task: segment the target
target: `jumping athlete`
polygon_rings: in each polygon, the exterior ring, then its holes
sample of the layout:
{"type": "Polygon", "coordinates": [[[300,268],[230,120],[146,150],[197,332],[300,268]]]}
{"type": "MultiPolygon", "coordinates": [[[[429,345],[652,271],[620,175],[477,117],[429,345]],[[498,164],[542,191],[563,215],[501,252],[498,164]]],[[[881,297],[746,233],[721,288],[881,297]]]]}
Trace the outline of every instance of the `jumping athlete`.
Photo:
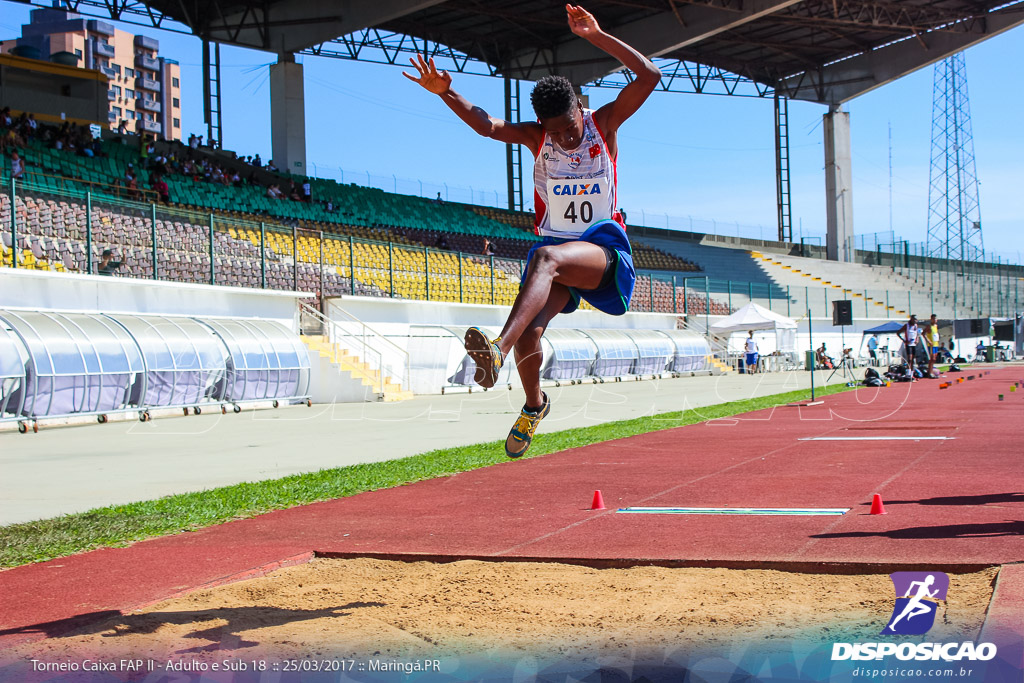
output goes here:
{"type": "Polygon", "coordinates": [[[661,80],[659,68],[633,48],[603,31],[591,13],[571,4],[566,6],[570,31],[618,60],[636,76],[613,101],[594,111],[584,109],[570,82],[562,76],[548,76],[539,80],[530,95],[538,122],[513,123],[492,117],[453,90],[449,72],[438,72],[432,60],[410,59],[419,76],[404,75],[436,95],[478,134],[506,143],[525,145],[534,156],[535,232],[542,238],[529,252],[519,292],[500,336],[491,340],[476,326],[465,334],[465,348],[477,367],[475,382],[492,388],[508,353],[513,349],[527,400],[506,441],[506,454],[513,459],[524,455],[541,420],[550,412],[550,401],[539,385],[542,360],[541,337],[555,314],[575,312],[581,298],[608,314],[621,315],[627,312],[635,280],[631,249],[617,205],[616,189],[617,129],[641,106],[661,80]]]}

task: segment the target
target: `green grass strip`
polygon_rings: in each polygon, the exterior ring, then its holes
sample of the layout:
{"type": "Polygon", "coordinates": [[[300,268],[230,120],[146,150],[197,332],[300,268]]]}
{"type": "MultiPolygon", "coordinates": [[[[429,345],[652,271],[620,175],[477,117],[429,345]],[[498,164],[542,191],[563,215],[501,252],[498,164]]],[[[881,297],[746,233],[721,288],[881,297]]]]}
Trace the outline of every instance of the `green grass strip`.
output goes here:
{"type": "MultiPolygon", "coordinates": [[[[156,500],[110,506],[51,519],[0,526],[0,567],[9,567],[56,558],[101,547],[121,547],[135,541],[199,529],[224,522],[253,517],[270,511],[349,496],[471,470],[507,461],[501,440],[487,443],[437,450],[396,460],[353,465],[258,482],[248,482],[204,491],[168,496],[156,500]]],[[[808,398],[807,389],[763,397],[537,435],[527,457],[534,457],[588,445],[731,416],[808,398]]],[[[832,394],[848,390],[843,384],[818,388],[816,396],[832,394]]]]}

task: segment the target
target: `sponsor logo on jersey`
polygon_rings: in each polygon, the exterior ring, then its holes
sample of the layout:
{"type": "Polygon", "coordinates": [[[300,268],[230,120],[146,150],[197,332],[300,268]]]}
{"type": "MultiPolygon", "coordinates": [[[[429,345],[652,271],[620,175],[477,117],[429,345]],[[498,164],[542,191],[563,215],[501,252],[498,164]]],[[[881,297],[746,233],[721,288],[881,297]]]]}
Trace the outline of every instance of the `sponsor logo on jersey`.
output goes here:
{"type": "Polygon", "coordinates": [[[563,196],[577,196],[601,194],[601,187],[599,183],[575,183],[557,184],[552,187],[552,191],[554,195],[563,196]]]}

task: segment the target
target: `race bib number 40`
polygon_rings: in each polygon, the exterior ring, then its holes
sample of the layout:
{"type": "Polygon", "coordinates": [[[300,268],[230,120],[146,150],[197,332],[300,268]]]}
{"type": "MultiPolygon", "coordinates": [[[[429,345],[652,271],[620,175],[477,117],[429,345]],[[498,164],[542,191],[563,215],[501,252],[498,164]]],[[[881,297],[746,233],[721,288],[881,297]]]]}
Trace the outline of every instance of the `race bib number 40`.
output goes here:
{"type": "Polygon", "coordinates": [[[609,191],[606,177],[597,179],[576,179],[572,180],[552,179],[548,180],[548,203],[551,227],[557,231],[581,234],[596,222],[611,218],[609,191]]]}

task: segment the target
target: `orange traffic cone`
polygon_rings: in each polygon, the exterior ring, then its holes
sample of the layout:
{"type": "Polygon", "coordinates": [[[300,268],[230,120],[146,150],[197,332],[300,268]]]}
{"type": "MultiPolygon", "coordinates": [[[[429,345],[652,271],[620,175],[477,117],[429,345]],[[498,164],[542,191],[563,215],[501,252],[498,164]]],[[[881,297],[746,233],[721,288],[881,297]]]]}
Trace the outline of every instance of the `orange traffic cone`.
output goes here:
{"type": "Polygon", "coordinates": [[[881,498],[880,494],[874,494],[873,496],[870,513],[872,515],[882,515],[887,514],[885,510],[883,502],[881,498]]]}
{"type": "Polygon", "coordinates": [[[591,510],[602,510],[606,509],[603,500],[602,493],[599,489],[594,492],[591,510]]]}

